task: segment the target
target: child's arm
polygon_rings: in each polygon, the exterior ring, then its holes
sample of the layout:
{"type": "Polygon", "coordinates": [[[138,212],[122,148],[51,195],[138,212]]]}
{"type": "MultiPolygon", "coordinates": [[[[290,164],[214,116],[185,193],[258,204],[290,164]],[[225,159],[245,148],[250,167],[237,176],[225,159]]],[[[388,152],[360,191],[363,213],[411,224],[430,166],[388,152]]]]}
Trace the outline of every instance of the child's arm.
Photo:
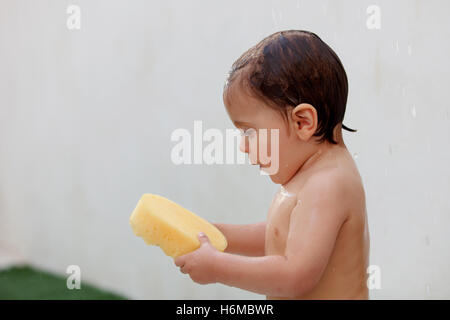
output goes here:
{"type": "Polygon", "coordinates": [[[328,176],[324,179],[310,179],[299,197],[300,201],[292,211],[286,245],[285,254],[260,257],[248,257],[235,255],[218,251],[211,245],[206,237],[200,237],[201,247],[195,251],[177,258],[174,263],[181,268],[181,272],[188,273],[193,280],[202,284],[217,282],[261,294],[280,297],[298,297],[312,290],[317,284],[321,277],[331,255],[340,229],[347,218],[348,211],[345,199],[349,197],[349,193],[345,191],[344,183],[328,176]]]}
{"type": "Polygon", "coordinates": [[[265,251],[265,237],[266,221],[258,223],[242,225],[218,223],[213,223],[224,235],[227,239],[228,245],[224,252],[252,256],[263,256],[265,251]]]}
{"type": "Polygon", "coordinates": [[[343,182],[329,176],[312,179],[299,196],[300,200],[292,211],[284,256],[280,255],[252,258],[239,256],[218,252],[215,271],[217,276],[217,282],[244,289],[254,292],[271,296],[286,297],[298,297],[312,290],[318,283],[327,265],[332,252],[340,229],[347,218],[347,206],[345,201],[348,197],[343,182]]]}

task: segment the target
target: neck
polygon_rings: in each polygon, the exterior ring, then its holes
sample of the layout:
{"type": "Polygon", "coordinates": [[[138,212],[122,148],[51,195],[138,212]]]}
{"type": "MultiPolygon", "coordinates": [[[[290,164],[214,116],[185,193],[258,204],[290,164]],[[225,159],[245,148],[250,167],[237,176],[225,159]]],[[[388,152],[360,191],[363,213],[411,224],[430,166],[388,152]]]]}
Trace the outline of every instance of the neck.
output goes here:
{"type": "Polygon", "coordinates": [[[333,153],[339,150],[339,149],[346,148],[342,136],[342,131],[340,125],[335,127],[334,134],[334,139],[338,144],[333,144],[328,141],[323,142],[314,146],[312,151],[307,158],[292,177],[296,177],[299,173],[307,171],[308,169],[312,167],[320,161],[325,155],[329,153],[333,153]]]}

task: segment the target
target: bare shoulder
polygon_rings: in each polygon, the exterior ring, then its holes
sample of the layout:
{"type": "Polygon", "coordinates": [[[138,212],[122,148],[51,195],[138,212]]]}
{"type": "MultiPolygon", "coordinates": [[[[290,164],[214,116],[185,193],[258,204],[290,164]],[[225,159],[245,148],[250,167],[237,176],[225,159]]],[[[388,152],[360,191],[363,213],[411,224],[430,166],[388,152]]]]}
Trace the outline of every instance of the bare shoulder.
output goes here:
{"type": "Polygon", "coordinates": [[[338,214],[342,218],[346,218],[349,213],[350,213],[355,197],[360,197],[362,186],[359,176],[350,170],[337,168],[327,168],[318,171],[309,176],[299,193],[299,197],[307,198],[313,205],[319,206],[325,209],[329,212],[333,212],[334,215],[338,214]]]}
{"type": "Polygon", "coordinates": [[[349,176],[347,171],[340,170],[337,168],[326,168],[315,172],[315,173],[310,175],[303,186],[302,191],[303,193],[307,192],[309,195],[322,198],[327,198],[346,195],[345,194],[350,191],[353,180],[349,176]]]}

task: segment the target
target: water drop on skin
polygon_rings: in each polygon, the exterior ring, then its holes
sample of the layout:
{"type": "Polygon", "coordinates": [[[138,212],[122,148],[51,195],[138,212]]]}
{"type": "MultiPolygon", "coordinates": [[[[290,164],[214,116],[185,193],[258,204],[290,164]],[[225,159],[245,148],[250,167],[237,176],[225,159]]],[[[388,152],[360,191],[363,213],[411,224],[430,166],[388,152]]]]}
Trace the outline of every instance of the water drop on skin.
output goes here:
{"type": "Polygon", "coordinates": [[[281,185],[280,192],[281,196],[286,197],[290,197],[294,196],[294,194],[289,192],[282,186],[281,185]]]}
{"type": "Polygon", "coordinates": [[[356,153],[354,153],[353,156],[356,160],[358,158],[358,154],[356,153]]]}
{"type": "Polygon", "coordinates": [[[426,292],[429,297],[431,294],[431,288],[429,284],[426,284],[426,292]]]}

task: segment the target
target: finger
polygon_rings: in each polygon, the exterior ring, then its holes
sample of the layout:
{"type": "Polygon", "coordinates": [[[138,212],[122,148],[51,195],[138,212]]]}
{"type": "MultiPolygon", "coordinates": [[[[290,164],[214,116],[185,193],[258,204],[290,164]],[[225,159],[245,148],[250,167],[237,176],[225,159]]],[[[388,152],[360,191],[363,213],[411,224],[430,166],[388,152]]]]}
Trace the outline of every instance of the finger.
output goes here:
{"type": "Polygon", "coordinates": [[[184,264],[180,269],[181,272],[185,274],[189,273],[188,270],[188,269],[184,264]]]}
{"type": "Polygon", "coordinates": [[[175,265],[179,267],[184,265],[185,263],[185,259],[182,255],[181,257],[177,257],[174,261],[175,265]]]}
{"type": "Polygon", "coordinates": [[[210,241],[208,237],[205,233],[201,232],[198,234],[198,238],[200,242],[200,245],[206,244],[210,244],[210,241]]]}

